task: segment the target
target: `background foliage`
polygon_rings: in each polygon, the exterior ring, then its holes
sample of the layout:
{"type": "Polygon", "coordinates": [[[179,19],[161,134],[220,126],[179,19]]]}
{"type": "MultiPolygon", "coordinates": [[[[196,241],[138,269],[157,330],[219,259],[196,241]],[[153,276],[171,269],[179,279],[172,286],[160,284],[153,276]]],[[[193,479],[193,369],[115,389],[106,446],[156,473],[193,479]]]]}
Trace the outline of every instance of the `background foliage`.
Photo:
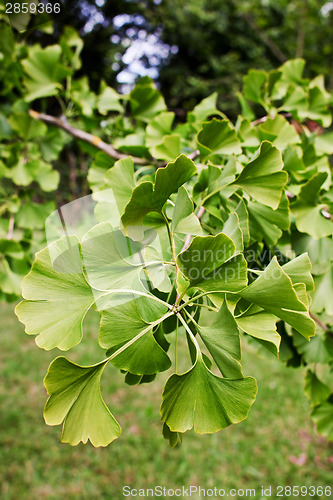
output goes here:
{"type": "MultiPolygon", "coordinates": [[[[332,13],[329,2],[318,0],[279,0],[215,1],[199,0],[195,2],[143,0],[130,0],[125,2],[112,0],[99,1],[87,0],[83,3],[76,0],[64,0],[60,14],[52,17],[55,29],[53,33],[30,32],[29,39],[46,45],[57,42],[66,25],[70,25],[80,32],[85,41],[82,57],[83,67],[81,74],[89,75],[92,89],[97,92],[101,77],[113,87],[119,85],[117,77],[123,70],[128,68],[132,52],[137,52],[135,58],[142,61],[133,71],[149,69],[156,79],[169,108],[175,108],[180,114],[184,109],[190,109],[199,101],[213,92],[218,92],[225,112],[231,113],[230,117],[235,117],[238,111],[235,96],[240,87],[243,75],[251,68],[270,70],[291,58],[304,57],[307,61],[306,76],[313,77],[319,73],[324,73],[329,88],[333,87],[332,72],[332,13]],[[154,44],[154,50],[149,50],[149,44],[154,44]],[[128,51],[127,58],[120,57],[128,51]]],[[[31,26],[37,20],[30,19],[31,26]]]]}

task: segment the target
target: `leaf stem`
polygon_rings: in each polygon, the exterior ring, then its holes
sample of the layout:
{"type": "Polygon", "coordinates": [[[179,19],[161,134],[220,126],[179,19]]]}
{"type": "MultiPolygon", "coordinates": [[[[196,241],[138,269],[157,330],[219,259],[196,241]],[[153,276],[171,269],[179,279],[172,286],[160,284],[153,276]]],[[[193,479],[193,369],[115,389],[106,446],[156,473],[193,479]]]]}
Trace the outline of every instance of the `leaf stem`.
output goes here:
{"type": "MultiPolygon", "coordinates": [[[[195,296],[190,299],[189,300],[178,307],[178,311],[182,310],[185,307],[190,304],[195,300],[212,293],[213,292],[202,292],[204,293],[195,296]]],[[[185,290],[184,294],[182,294],[183,296],[186,292],[185,290]]]]}
{"type": "Polygon", "coordinates": [[[177,316],[176,321],[176,331],[175,348],[175,372],[177,375],[178,368],[177,370],[178,364],[178,335],[179,323],[179,319],[177,316]]]}
{"type": "Polygon", "coordinates": [[[219,310],[216,307],[210,306],[207,304],[196,303],[192,303],[192,306],[197,306],[202,307],[216,312],[219,310]]]}
{"type": "Polygon", "coordinates": [[[167,218],[165,214],[162,211],[162,215],[166,225],[167,230],[170,243],[172,250],[172,257],[174,261],[175,263],[176,261],[176,252],[175,245],[171,232],[169,223],[167,218]]]}
{"type": "Polygon", "coordinates": [[[162,322],[173,314],[173,312],[169,312],[154,322],[149,324],[149,326],[143,330],[141,332],[120,348],[110,356],[104,360],[104,362],[108,362],[110,361],[120,354],[138,340],[149,331],[156,326],[162,322]]]}
{"type": "Polygon", "coordinates": [[[95,302],[102,297],[106,296],[110,294],[119,293],[127,293],[146,297],[162,304],[168,308],[168,309],[173,310],[173,306],[169,304],[161,299],[160,299],[154,295],[130,289],[124,289],[104,290],[98,289],[94,287],[90,284],[88,280],[87,281],[93,290],[94,290],[102,292],[106,292],[101,296],[97,298],[96,298],[95,302]]]}
{"type": "Polygon", "coordinates": [[[186,314],[196,327],[199,327],[198,323],[195,320],[189,312],[185,309],[184,310],[184,311],[186,314]]]}
{"type": "Polygon", "coordinates": [[[190,286],[189,286],[179,295],[177,295],[176,303],[177,305],[180,304],[181,301],[183,297],[187,292],[190,288],[190,286]]]}
{"type": "Polygon", "coordinates": [[[314,313],[309,312],[310,317],[325,331],[329,331],[329,329],[318,317],[313,314],[314,313]]]}
{"type": "Polygon", "coordinates": [[[203,199],[198,207],[205,209],[204,204],[210,198],[224,189],[224,188],[229,186],[233,181],[231,181],[231,182],[221,186],[217,188],[210,193],[206,195],[204,199],[203,199]]]}
{"type": "Polygon", "coordinates": [[[193,333],[180,313],[177,313],[177,316],[190,336],[192,341],[195,346],[197,353],[197,358],[202,358],[201,350],[199,345],[193,333]]]}

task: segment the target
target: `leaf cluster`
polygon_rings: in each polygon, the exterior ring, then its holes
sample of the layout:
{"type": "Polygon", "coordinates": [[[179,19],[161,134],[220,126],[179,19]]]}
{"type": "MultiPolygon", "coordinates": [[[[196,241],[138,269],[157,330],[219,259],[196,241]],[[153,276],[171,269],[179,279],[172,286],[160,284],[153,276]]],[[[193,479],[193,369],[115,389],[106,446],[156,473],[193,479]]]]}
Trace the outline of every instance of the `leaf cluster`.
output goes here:
{"type": "Polygon", "coordinates": [[[103,401],[100,389],[101,374],[116,369],[123,371],[125,382],[132,385],[152,382],[160,371],[172,370],[162,395],[161,414],[163,434],[175,447],[185,431],[192,429],[200,433],[213,433],[245,419],[256,397],[256,379],[242,375],[242,344],[247,340],[292,365],[310,364],[306,384],[319,430],[331,438],[332,305],[333,282],[332,221],[333,206],[330,158],[332,152],[331,133],[324,130],[331,125],[331,98],[320,75],[311,81],[303,77],[304,60],[291,60],[272,72],[252,70],[244,78],[243,92],[239,96],[241,113],[233,124],[217,105],[217,94],[209,95],[179,122],[149,78],[142,79],[128,95],[121,95],[102,81],[98,94],[91,90],[87,77],[78,76],[82,43],[76,32],[68,28],[57,45],[24,47],[8,37],[1,38],[2,50],[12,42],[13,54],[5,58],[5,70],[12,73],[0,91],[10,104],[1,107],[0,175],[14,193],[4,204],[3,238],[0,242],[0,281],[3,292],[13,294],[20,280],[16,265],[25,264],[44,236],[33,246],[35,235],[54,206],[36,202],[36,185],[43,193],[56,189],[59,179],[54,164],[67,146],[66,134],[29,114],[29,106],[50,112],[57,102],[67,123],[95,137],[92,143],[78,142],[77,147],[90,161],[88,179],[95,206],[93,216],[83,214],[82,227],[60,226],[59,238],[37,253],[32,268],[22,282],[23,301],[16,308],[17,315],[40,348],[68,351],[82,340],[86,313],[90,308],[100,316],[99,345],[104,352],[99,363],[81,367],[61,355],[52,362],[44,381],[49,397],[43,416],[49,425],[63,424],[62,441],[75,444],[89,440],[96,446],[105,446],[120,435],[120,426],[103,401]],[[96,149],[101,140],[111,142],[120,160],[96,149]],[[266,114],[257,119],[258,108],[266,114]],[[15,223],[10,236],[9,225],[15,223]]]}

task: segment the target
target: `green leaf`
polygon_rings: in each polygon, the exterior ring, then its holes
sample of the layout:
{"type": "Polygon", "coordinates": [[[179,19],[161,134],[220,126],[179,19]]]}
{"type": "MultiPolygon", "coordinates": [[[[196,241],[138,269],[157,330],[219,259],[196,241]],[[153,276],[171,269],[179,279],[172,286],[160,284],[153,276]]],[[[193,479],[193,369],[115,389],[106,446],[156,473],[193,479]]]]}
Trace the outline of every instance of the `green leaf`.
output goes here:
{"type": "Polygon", "coordinates": [[[181,186],[178,191],[176,200],[175,205],[172,216],[171,227],[172,232],[177,232],[185,234],[198,235],[202,235],[203,232],[200,223],[198,219],[193,212],[194,208],[192,200],[191,200],[185,187],[181,186]]]}
{"type": "Polygon", "coordinates": [[[327,128],[331,126],[332,120],[332,115],[328,108],[328,104],[323,91],[319,87],[315,86],[315,87],[309,89],[308,100],[308,108],[306,112],[300,114],[300,118],[311,119],[317,121],[324,127],[327,128]]]}
{"type": "Polygon", "coordinates": [[[308,95],[307,91],[299,86],[292,85],[290,86],[283,83],[278,87],[282,87],[282,92],[284,99],[281,109],[287,112],[290,112],[291,114],[299,119],[299,121],[303,121],[305,114],[307,114],[308,102],[308,95]]]}
{"type": "Polygon", "coordinates": [[[9,256],[16,259],[23,259],[24,257],[24,252],[20,243],[19,242],[7,239],[0,239],[0,254],[9,256]]]}
{"type": "Polygon", "coordinates": [[[110,111],[117,111],[121,113],[125,110],[124,109],[120,101],[121,101],[122,96],[119,94],[112,88],[106,85],[104,81],[101,85],[100,93],[97,98],[96,106],[100,114],[105,115],[110,111]]]}
{"type": "Polygon", "coordinates": [[[225,300],[215,317],[213,323],[209,326],[200,326],[198,330],[200,336],[212,356],[222,375],[227,378],[236,379],[243,377],[240,364],[241,358],[241,351],[239,333],[236,321],[227,306],[225,300]]]}
{"type": "Polygon", "coordinates": [[[211,122],[204,122],[201,130],[197,133],[197,142],[200,153],[203,156],[207,156],[213,154],[220,154],[224,155],[239,154],[241,153],[241,149],[239,140],[237,136],[237,133],[228,120],[218,120],[214,118],[211,122]]]}
{"type": "Polygon", "coordinates": [[[144,252],[144,259],[148,264],[145,269],[145,271],[154,288],[156,288],[163,292],[169,293],[172,287],[170,279],[168,273],[170,266],[164,263],[162,253],[162,247],[159,252],[158,249],[152,246],[146,245],[144,252]]]}
{"type": "MultiPolygon", "coordinates": [[[[26,31],[33,12],[37,15],[37,7],[39,2],[35,0],[27,0],[27,9],[26,11],[21,8],[17,9],[16,12],[12,11],[7,17],[7,15],[2,15],[2,21],[9,22],[12,30],[13,27],[21,33],[26,31]],[[34,11],[31,4],[37,4],[34,11]]],[[[0,9],[3,10],[3,14],[5,14],[5,7],[7,9],[7,4],[1,1],[0,9]]],[[[20,1],[19,5],[22,6],[22,4],[20,1]]]]}
{"type": "Polygon", "coordinates": [[[322,404],[314,409],[311,414],[312,418],[316,425],[318,432],[323,435],[330,440],[333,440],[333,405],[331,401],[327,401],[322,404]]]}
{"type": "Polygon", "coordinates": [[[312,266],[312,273],[315,275],[320,275],[331,269],[333,258],[333,240],[330,238],[323,238],[316,240],[305,234],[296,234],[296,237],[293,242],[293,247],[298,255],[304,252],[308,253],[312,266]]]}
{"type": "Polygon", "coordinates": [[[272,142],[275,146],[281,150],[283,150],[288,146],[301,143],[301,140],[294,127],[281,115],[277,115],[276,117],[272,118],[268,118],[264,123],[259,126],[259,137],[261,141],[267,140],[272,142]]]}
{"type": "Polygon", "coordinates": [[[114,230],[109,223],[104,222],[95,226],[86,233],[83,238],[81,244],[84,266],[88,282],[93,288],[104,292],[100,302],[98,299],[97,306],[99,309],[108,307],[105,301],[113,301],[118,299],[116,294],[108,294],[107,291],[126,289],[136,291],[147,292],[140,279],[141,272],[146,263],[143,258],[142,252],[144,247],[140,244],[131,240],[118,230],[114,230]]]}
{"type": "Polygon", "coordinates": [[[305,392],[312,406],[316,406],[324,402],[328,398],[330,394],[330,390],[328,386],[322,383],[318,378],[315,372],[309,369],[308,369],[306,373],[305,380],[305,392]]]}
{"type": "Polygon", "coordinates": [[[240,105],[241,107],[241,116],[250,121],[256,120],[255,119],[255,115],[251,107],[246,100],[243,95],[239,92],[236,93],[240,105]]]}
{"type": "Polygon", "coordinates": [[[279,70],[282,74],[282,77],[285,81],[298,84],[302,84],[304,80],[302,77],[304,69],[305,64],[305,60],[300,58],[296,58],[285,62],[282,66],[280,66],[279,70]]]}
{"type": "Polygon", "coordinates": [[[197,204],[204,205],[207,209],[207,200],[227,186],[235,180],[236,166],[235,158],[232,158],[221,168],[211,164],[201,170],[198,179],[193,188],[193,199],[197,204]]]}
{"type": "Polygon", "coordinates": [[[88,177],[89,185],[94,193],[96,191],[104,186],[104,176],[109,169],[115,164],[114,160],[109,157],[106,153],[102,152],[98,152],[95,157],[89,168],[88,177]]]}
{"type": "Polygon", "coordinates": [[[150,212],[157,212],[161,213],[165,203],[172,193],[177,192],[180,186],[190,179],[196,172],[196,168],[192,160],[181,154],[175,161],[170,163],[166,166],[157,170],[155,178],[155,184],[149,181],[142,182],[134,189],[130,200],[126,207],[122,220],[125,227],[142,225],[144,216],[150,212]]]}
{"type": "Polygon", "coordinates": [[[102,312],[101,326],[99,334],[99,342],[102,347],[114,351],[123,346],[123,351],[110,360],[118,368],[123,369],[133,374],[142,375],[150,375],[167,370],[171,365],[171,361],[165,352],[156,341],[153,334],[153,328],[160,322],[167,309],[159,303],[157,308],[154,301],[145,298],[141,298],[136,300],[131,300],[109,310],[102,312]],[[149,320],[143,318],[139,307],[144,307],[149,320]]]}
{"type": "Polygon", "coordinates": [[[296,202],[291,205],[291,210],[292,214],[295,218],[297,230],[310,234],[314,239],[319,239],[333,234],[333,222],[329,219],[325,218],[321,211],[327,207],[324,203],[318,204],[318,198],[321,188],[327,177],[327,172],[321,172],[316,174],[302,186],[298,196],[296,202]]]}
{"type": "Polygon", "coordinates": [[[326,209],[326,204],[317,205],[316,207],[306,206],[304,204],[298,203],[292,206],[292,213],[296,220],[296,225],[299,231],[307,233],[311,235],[314,239],[319,239],[332,234],[333,228],[333,222],[322,215],[322,211],[326,209]]]}
{"type": "Polygon", "coordinates": [[[129,134],[124,137],[119,137],[114,139],[113,142],[114,147],[120,151],[129,155],[140,156],[147,156],[149,152],[145,145],[145,136],[143,130],[139,130],[135,133],[129,134]]]}
{"type": "Polygon", "coordinates": [[[37,49],[31,50],[29,57],[21,62],[24,70],[28,77],[25,81],[25,85],[27,89],[28,93],[25,97],[25,101],[29,102],[42,97],[57,95],[58,91],[61,86],[61,81],[71,74],[71,70],[64,67],[60,64],[61,48],[59,45],[53,45],[39,50],[37,49]]]}
{"type": "Polygon", "coordinates": [[[252,147],[259,148],[260,142],[258,135],[258,129],[252,125],[249,119],[245,118],[241,118],[241,120],[237,126],[238,135],[241,141],[242,147],[254,148],[252,147]]]}
{"type": "Polygon", "coordinates": [[[188,122],[201,122],[214,115],[218,115],[222,116],[222,114],[216,107],[218,95],[216,91],[214,93],[207,97],[203,99],[200,103],[196,105],[192,111],[188,113],[188,122]]]}
{"type": "Polygon", "coordinates": [[[215,236],[195,237],[188,248],[177,256],[177,264],[180,270],[189,282],[189,287],[195,287],[205,291],[226,291],[235,292],[242,289],[247,283],[247,273],[246,262],[243,255],[237,255],[233,258],[235,251],[235,246],[232,240],[224,234],[220,233],[215,236]]]}
{"type": "Polygon", "coordinates": [[[182,437],[181,433],[173,432],[171,431],[165,422],[164,422],[162,431],[163,437],[169,441],[170,448],[175,448],[179,443],[180,445],[182,441],[182,437]]]}
{"type": "Polygon", "coordinates": [[[325,364],[330,362],[333,356],[333,341],[327,333],[323,333],[317,328],[317,333],[315,337],[311,339],[310,343],[306,341],[303,337],[293,331],[293,338],[294,344],[297,348],[297,349],[303,356],[306,363],[318,363],[325,364]]]}
{"type": "Polygon", "coordinates": [[[172,130],[172,126],[175,116],[176,115],[172,112],[163,111],[153,118],[148,124],[146,128],[146,138],[145,143],[147,147],[156,146],[162,143],[164,137],[170,134],[172,130]]]}
{"type": "MultiPolygon", "coordinates": [[[[100,202],[103,195],[103,190],[109,190],[111,188],[116,201],[117,207],[120,215],[123,214],[125,207],[131,198],[132,192],[135,186],[134,175],[134,164],[132,158],[128,157],[117,161],[112,168],[111,168],[105,173],[104,178],[105,183],[101,188],[102,193],[98,193],[93,197],[100,202]]],[[[107,191],[105,201],[107,201],[110,196],[109,191],[107,191]]]]}
{"type": "Polygon", "coordinates": [[[298,198],[310,205],[315,206],[320,192],[324,183],[328,176],[326,172],[321,172],[314,175],[304,184],[301,187],[298,198]]]}
{"type": "Polygon", "coordinates": [[[249,214],[247,208],[247,206],[244,200],[245,199],[241,199],[235,209],[235,213],[237,214],[238,219],[240,228],[242,232],[243,242],[245,247],[247,247],[250,241],[249,219],[249,214]]]}
{"type": "Polygon", "coordinates": [[[60,153],[66,144],[71,140],[70,136],[66,135],[63,131],[56,128],[49,128],[47,132],[43,137],[39,139],[39,147],[41,151],[43,158],[48,162],[54,161],[58,158],[60,153]]]}
{"type": "Polygon", "coordinates": [[[28,141],[44,135],[46,134],[47,129],[46,125],[42,122],[31,117],[28,112],[29,106],[25,103],[21,101],[17,101],[13,107],[12,111],[13,111],[8,120],[9,123],[12,129],[16,131],[24,140],[28,141]]]}
{"type": "Polygon", "coordinates": [[[76,30],[69,26],[65,26],[62,35],[60,39],[60,44],[63,53],[66,58],[70,64],[70,66],[77,70],[81,68],[81,62],[79,56],[83,48],[84,44],[83,40],[81,39],[76,30]]]}
{"type": "Polygon", "coordinates": [[[19,319],[25,325],[27,334],[37,335],[36,342],[39,347],[49,350],[57,347],[62,350],[67,350],[81,341],[82,335],[82,323],[86,313],[93,303],[94,299],[91,289],[83,275],[81,263],[79,241],[74,235],[62,238],[36,254],[36,258],[31,270],[22,282],[22,294],[25,299],[16,308],[15,312],[19,319]]]}
{"type": "Polygon", "coordinates": [[[314,278],[315,290],[312,294],[312,301],[311,310],[314,312],[321,312],[325,310],[328,315],[333,315],[333,265],[331,264],[330,268],[323,274],[314,278]]]}
{"type": "Polygon", "coordinates": [[[250,201],[247,204],[247,208],[249,216],[249,226],[251,239],[255,241],[262,241],[262,239],[270,246],[274,246],[282,235],[282,230],[288,230],[290,226],[289,209],[289,203],[287,197],[283,194],[278,208],[275,210],[269,207],[256,202],[250,201]]]}
{"type": "Polygon", "coordinates": [[[298,297],[291,280],[278,263],[275,256],[270,263],[259,277],[246,288],[238,294],[245,299],[259,306],[278,317],[292,326],[302,335],[307,339],[315,334],[315,325],[313,321],[310,317],[306,306],[298,297]]]}
{"type": "Polygon", "coordinates": [[[101,396],[100,383],[101,376],[106,364],[102,362],[95,365],[84,367],[73,363],[63,357],[58,357],[51,364],[44,380],[45,387],[49,396],[50,396],[45,406],[44,413],[45,422],[49,425],[60,425],[63,421],[63,428],[61,442],[77,445],[81,441],[85,444],[89,439],[93,446],[106,446],[120,435],[121,429],[118,423],[108,409],[101,396]]]}
{"type": "Polygon", "coordinates": [[[96,95],[90,89],[88,77],[85,76],[81,78],[73,81],[70,90],[70,95],[72,101],[82,113],[85,116],[92,116],[93,112],[96,107],[96,95]]]}
{"type": "Polygon", "coordinates": [[[303,152],[301,146],[288,146],[285,150],[283,154],[284,168],[290,175],[291,173],[291,178],[298,182],[302,179],[302,175],[305,169],[305,166],[303,160],[303,152]]]}
{"type": "Polygon", "coordinates": [[[234,423],[238,423],[246,418],[257,393],[257,387],[255,379],[249,377],[237,380],[232,380],[216,376],[208,369],[200,356],[193,367],[187,372],[181,375],[174,374],[167,381],[163,394],[163,401],[161,407],[161,413],[162,421],[166,423],[172,432],[186,432],[194,427],[195,432],[202,434],[207,433],[213,433],[225,428],[234,423]]]}
{"type": "Polygon", "coordinates": [[[168,161],[172,161],[179,156],[180,152],[180,136],[177,134],[171,134],[163,137],[161,143],[156,145],[151,146],[149,150],[151,154],[154,158],[161,159],[168,161]]]}
{"type": "Polygon", "coordinates": [[[277,148],[265,140],[261,145],[257,154],[253,160],[247,164],[233,183],[234,184],[241,187],[251,196],[256,200],[274,209],[278,208],[282,195],[283,189],[287,182],[288,176],[286,172],[282,172],[283,164],[281,153],[277,148]]]}
{"type": "Polygon", "coordinates": [[[6,139],[10,139],[13,133],[13,132],[9,124],[8,119],[3,113],[0,113],[0,138],[1,140],[6,139]]]}
{"type": "Polygon", "coordinates": [[[149,122],[155,115],[162,111],[166,110],[165,102],[161,94],[154,86],[152,81],[148,78],[143,78],[130,93],[130,102],[132,114],[134,117],[145,122],[149,122]]]}
{"type": "Polygon", "coordinates": [[[32,183],[34,179],[38,169],[38,162],[34,161],[34,160],[27,162],[23,156],[19,156],[17,163],[9,170],[9,175],[12,180],[16,185],[21,186],[27,186],[32,183]]]}
{"type": "Polygon", "coordinates": [[[53,169],[52,165],[45,162],[41,160],[39,163],[39,167],[38,171],[36,175],[36,180],[40,186],[43,191],[48,192],[56,190],[58,186],[60,179],[60,175],[58,171],[53,169]]]}
{"type": "Polygon", "coordinates": [[[227,235],[234,242],[235,248],[236,253],[242,252],[244,250],[243,237],[242,231],[240,225],[239,219],[237,213],[232,212],[229,216],[225,223],[223,227],[223,234],[227,235]]]}
{"type": "Polygon", "coordinates": [[[16,273],[12,270],[6,258],[0,258],[0,288],[4,293],[18,295],[20,294],[20,286],[23,276],[16,273]]]}
{"type": "Polygon", "coordinates": [[[276,323],[277,319],[274,315],[269,313],[254,305],[252,305],[243,313],[239,316],[235,317],[236,322],[241,329],[249,335],[254,338],[262,345],[276,356],[278,356],[281,339],[280,335],[276,332],[276,323]]]}
{"type": "Polygon", "coordinates": [[[55,208],[54,202],[47,202],[42,204],[29,202],[21,206],[16,216],[16,223],[19,227],[32,230],[37,229],[44,229],[46,218],[53,212],[55,208]]]}
{"type": "Polygon", "coordinates": [[[317,155],[319,156],[326,155],[332,155],[333,153],[333,132],[329,132],[329,133],[318,135],[315,138],[314,143],[317,155]]]}
{"type": "Polygon", "coordinates": [[[247,75],[243,79],[243,90],[245,98],[253,102],[260,104],[264,107],[266,106],[265,99],[266,88],[267,78],[267,73],[263,71],[255,70],[250,70],[247,75]]]}
{"type": "Polygon", "coordinates": [[[300,283],[305,283],[307,291],[314,291],[314,283],[313,278],[311,274],[311,262],[307,253],[303,253],[282,266],[283,271],[291,278],[293,285],[300,283]]]}

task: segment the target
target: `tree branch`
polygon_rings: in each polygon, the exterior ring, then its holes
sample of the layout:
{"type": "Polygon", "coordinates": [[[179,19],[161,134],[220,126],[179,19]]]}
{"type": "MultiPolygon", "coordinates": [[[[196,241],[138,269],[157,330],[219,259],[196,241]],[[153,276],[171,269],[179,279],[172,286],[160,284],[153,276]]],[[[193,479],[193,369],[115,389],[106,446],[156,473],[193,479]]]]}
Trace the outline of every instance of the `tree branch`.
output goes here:
{"type": "MultiPolygon", "coordinates": [[[[105,153],[112,158],[119,160],[120,159],[126,158],[130,155],[123,154],[118,151],[111,145],[106,143],[98,137],[76,128],[72,126],[66,121],[60,118],[55,117],[43,113],[39,113],[33,110],[29,110],[29,114],[32,118],[43,121],[43,122],[57,127],[65,131],[70,134],[74,137],[90,144],[91,144],[105,153]]],[[[140,165],[146,165],[150,163],[147,159],[131,156],[134,162],[140,165]]]]}

